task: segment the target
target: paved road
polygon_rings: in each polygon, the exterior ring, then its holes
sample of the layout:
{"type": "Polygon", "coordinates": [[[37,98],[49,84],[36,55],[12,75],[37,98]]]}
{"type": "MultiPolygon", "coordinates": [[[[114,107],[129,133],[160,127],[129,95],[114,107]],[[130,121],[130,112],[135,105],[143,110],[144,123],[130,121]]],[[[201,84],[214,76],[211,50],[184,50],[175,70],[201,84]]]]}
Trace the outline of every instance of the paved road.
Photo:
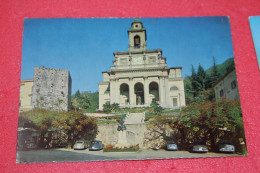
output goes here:
{"type": "Polygon", "coordinates": [[[51,149],[49,150],[42,150],[20,151],[17,152],[17,163],[48,162],[62,162],[66,161],[67,162],[90,161],[97,161],[120,160],[135,160],[154,159],[158,159],[181,158],[187,158],[210,157],[217,157],[238,156],[242,156],[237,154],[214,153],[210,152],[206,153],[192,153],[185,151],[170,151],[160,150],[156,151],[149,149],[145,149],[140,152],[111,152],[95,151],[83,150],[63,149],[51,149]]]}

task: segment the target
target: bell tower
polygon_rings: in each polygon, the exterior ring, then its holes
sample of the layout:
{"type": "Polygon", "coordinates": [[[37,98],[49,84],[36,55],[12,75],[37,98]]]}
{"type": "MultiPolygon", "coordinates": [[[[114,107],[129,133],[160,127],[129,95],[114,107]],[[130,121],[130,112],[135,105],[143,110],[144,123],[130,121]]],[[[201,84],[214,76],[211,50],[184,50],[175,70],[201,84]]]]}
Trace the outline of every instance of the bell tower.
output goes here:
{"type": "Polygon", "coordinates": [[[143,26],[142,21],[141,23],[140,19],[134,19],[131,25],[131,29],[130,27],[128,31],[129,40],[129,44],[128,51],[141,51],[146,50],[146,30],[143,26]]]}

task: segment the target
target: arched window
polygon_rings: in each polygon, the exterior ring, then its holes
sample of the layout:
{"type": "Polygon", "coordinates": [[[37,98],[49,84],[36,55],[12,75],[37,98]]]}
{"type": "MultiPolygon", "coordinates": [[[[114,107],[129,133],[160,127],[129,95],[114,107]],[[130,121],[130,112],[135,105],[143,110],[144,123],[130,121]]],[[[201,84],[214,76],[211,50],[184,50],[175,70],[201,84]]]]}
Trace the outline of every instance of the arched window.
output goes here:
{"type": "Polygon", "coordinates": [[[137,34],[134,38],[134,47],[136,48],[140,48],[140,38],[137,34]]]}
{"type": "Polygon", "coordinates": [[[179,89],[175,86],[172,86],[170,89],[170,91],[174,91],[179,89]]]}

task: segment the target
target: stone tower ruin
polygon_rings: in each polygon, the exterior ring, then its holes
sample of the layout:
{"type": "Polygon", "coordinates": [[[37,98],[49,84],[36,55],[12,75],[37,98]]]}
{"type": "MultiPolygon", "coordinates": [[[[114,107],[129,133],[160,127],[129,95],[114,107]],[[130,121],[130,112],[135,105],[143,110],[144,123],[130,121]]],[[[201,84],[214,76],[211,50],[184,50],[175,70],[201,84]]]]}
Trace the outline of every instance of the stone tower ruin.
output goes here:
{"type": "Polygon", "coordinates": [[[71,85],[72,81],[70,76],[70,72],[68,70],[54,69],[50,68],[46,68],[43,66],[39,67],[35,67],[34,70],[34,80],[32,96],[32,108],[37,108],[58,111],[67,111],[70,109],[71,103],[71,85]]]}

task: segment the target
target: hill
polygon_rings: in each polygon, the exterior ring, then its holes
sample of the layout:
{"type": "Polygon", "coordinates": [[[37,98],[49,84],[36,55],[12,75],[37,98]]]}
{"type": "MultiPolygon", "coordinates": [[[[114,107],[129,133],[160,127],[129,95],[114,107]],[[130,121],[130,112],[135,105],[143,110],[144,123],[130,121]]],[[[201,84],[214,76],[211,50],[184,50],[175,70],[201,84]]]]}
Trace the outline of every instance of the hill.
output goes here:
{"type": "MultiPolygon", "coordinates": [[[[219,73],[221,77],[225,75],[225,74],[231,70],[233,70],[235,66],[234,65],[234,58],[230,58],[228,59],[221,64],[218,64],[217,67],[219,73]]],[[[208,75],[212,74],[213,68],[212,66],[211,68],[210,68],[205,71],[207,75],[208,75]]]]}

